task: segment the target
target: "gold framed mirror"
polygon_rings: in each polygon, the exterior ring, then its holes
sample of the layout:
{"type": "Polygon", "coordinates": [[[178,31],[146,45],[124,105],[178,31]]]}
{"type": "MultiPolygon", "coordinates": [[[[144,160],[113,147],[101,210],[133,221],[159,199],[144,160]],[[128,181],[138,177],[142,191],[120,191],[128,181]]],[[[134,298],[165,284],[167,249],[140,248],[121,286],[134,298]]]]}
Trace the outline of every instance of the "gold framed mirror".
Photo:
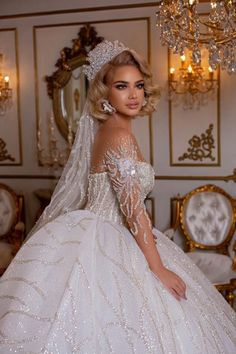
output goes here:
{"type": "Polygon", "coordinates": [[[83,108],[86,99],[86,95],[88,84],[87,80],[82,72],[82,65],[88,64],[87,58],[88,52],[104,39],[103,37],[98,37],[95,28],[89,24],[86,24],[81,27],[78,33],[78,37],[72,40],[73,44],[72,48],[64,47],[60,52],[60,56],[55,65],[58,69],[50,76],[46,76],[47,88],[48,95],[52,100],[52,108],[56,124],[62,136],[68,141],[68,137],[71,133],[71,129],[74,136],[83,108]]]}

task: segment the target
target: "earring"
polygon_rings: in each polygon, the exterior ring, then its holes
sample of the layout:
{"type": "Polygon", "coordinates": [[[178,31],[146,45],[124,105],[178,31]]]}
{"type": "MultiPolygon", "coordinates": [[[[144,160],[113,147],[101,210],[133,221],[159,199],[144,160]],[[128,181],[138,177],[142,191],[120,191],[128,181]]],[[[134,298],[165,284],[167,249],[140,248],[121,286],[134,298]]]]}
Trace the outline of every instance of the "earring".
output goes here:
{"type": "Polygon", "coordinates": [[[107,101],[109,100],[103,100],[102,104],[102,108],[105,113],[111,114],[116,112],[116,109],[107,101]]]}
{"type": "Polygon", "coordinates": [[[142,104],[142,108],[143,107],[147,104],[147,101],[144,97],[144,100],[142,104]]]}

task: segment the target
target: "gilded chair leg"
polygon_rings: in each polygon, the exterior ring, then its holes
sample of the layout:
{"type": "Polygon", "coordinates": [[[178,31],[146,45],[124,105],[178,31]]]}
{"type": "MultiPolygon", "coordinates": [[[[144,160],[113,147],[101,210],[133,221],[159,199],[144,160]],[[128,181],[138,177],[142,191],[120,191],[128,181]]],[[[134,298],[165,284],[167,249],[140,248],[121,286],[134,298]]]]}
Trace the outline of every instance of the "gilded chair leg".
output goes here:
{"type": "Polygon", "coordinates": [[[231,307],[233,307],[235,296],[232,290],[227,290],[225,294],[226,301],[230,304],[231,307]]]}

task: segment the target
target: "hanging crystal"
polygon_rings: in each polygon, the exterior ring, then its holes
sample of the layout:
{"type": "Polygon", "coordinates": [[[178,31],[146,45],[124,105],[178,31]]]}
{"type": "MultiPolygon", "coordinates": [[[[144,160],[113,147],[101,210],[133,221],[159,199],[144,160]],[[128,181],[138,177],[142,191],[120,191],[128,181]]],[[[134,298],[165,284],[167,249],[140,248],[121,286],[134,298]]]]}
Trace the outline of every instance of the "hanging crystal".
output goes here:
{"type": "Polygon", "coordinates": [[[235,73],[236,59],[236,0],[230,0],[226,1],[216,0],[210,2],[209,15],[200,15],[197,8],[199,3],[199,0],[179,0],[175,1],[164,0],[158,1],[157,20],[157,26],[161,31],[161,43],[167,45],[177,53],[181,54],[184,49],[190,49],[193,53],[193,60],[195,64],[200,63],[201,59],[199,53],[199,48],[201,44],[209,49],[209,63],[212,68],[216,68],[219,64],[223,70],[227,70],[229,74],[235,73]]]}

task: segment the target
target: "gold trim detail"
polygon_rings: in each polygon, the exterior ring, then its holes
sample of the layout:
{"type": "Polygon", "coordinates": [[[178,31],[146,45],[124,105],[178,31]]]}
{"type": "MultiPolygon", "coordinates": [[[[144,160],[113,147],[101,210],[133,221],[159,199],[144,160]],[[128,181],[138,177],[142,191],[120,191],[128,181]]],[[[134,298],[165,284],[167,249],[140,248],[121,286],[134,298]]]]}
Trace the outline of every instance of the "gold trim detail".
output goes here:
{"type": "Polygon", "coordinates": [[[15,161],[15,158],[11,156],[8,152],[6,148],[6,142],[4,142],[4,140],[0,138],[0,161],[10,160],[11,161],[15,161]]]}
{"type": "Polygon", "coordinates": [[[214,146],[215,141],[213,136],[212,133],[214,127],[211,123],[208,128],[205,132],[201,134],[201,136],[194,135],[188,142],[190,146],[187,150],[187,152],[183,153],[184,154],[177,159],[180,161],[184,161],[182,160],[189,159],[195,161],[202,161],[205,159],[210,159],[211,161],[215,161],[215,157],[212,156],[213,149],[215,148],[215,144],[214,146]]]}
{"type": "Polygon", "coordinates": [[[158,180],[215,180],[227,182],[232,181],[236,183],[236,169],[235,167],[232,174],[224,176],[180,176],[160,175],[155,176],[155,179],[158,180]]]}

